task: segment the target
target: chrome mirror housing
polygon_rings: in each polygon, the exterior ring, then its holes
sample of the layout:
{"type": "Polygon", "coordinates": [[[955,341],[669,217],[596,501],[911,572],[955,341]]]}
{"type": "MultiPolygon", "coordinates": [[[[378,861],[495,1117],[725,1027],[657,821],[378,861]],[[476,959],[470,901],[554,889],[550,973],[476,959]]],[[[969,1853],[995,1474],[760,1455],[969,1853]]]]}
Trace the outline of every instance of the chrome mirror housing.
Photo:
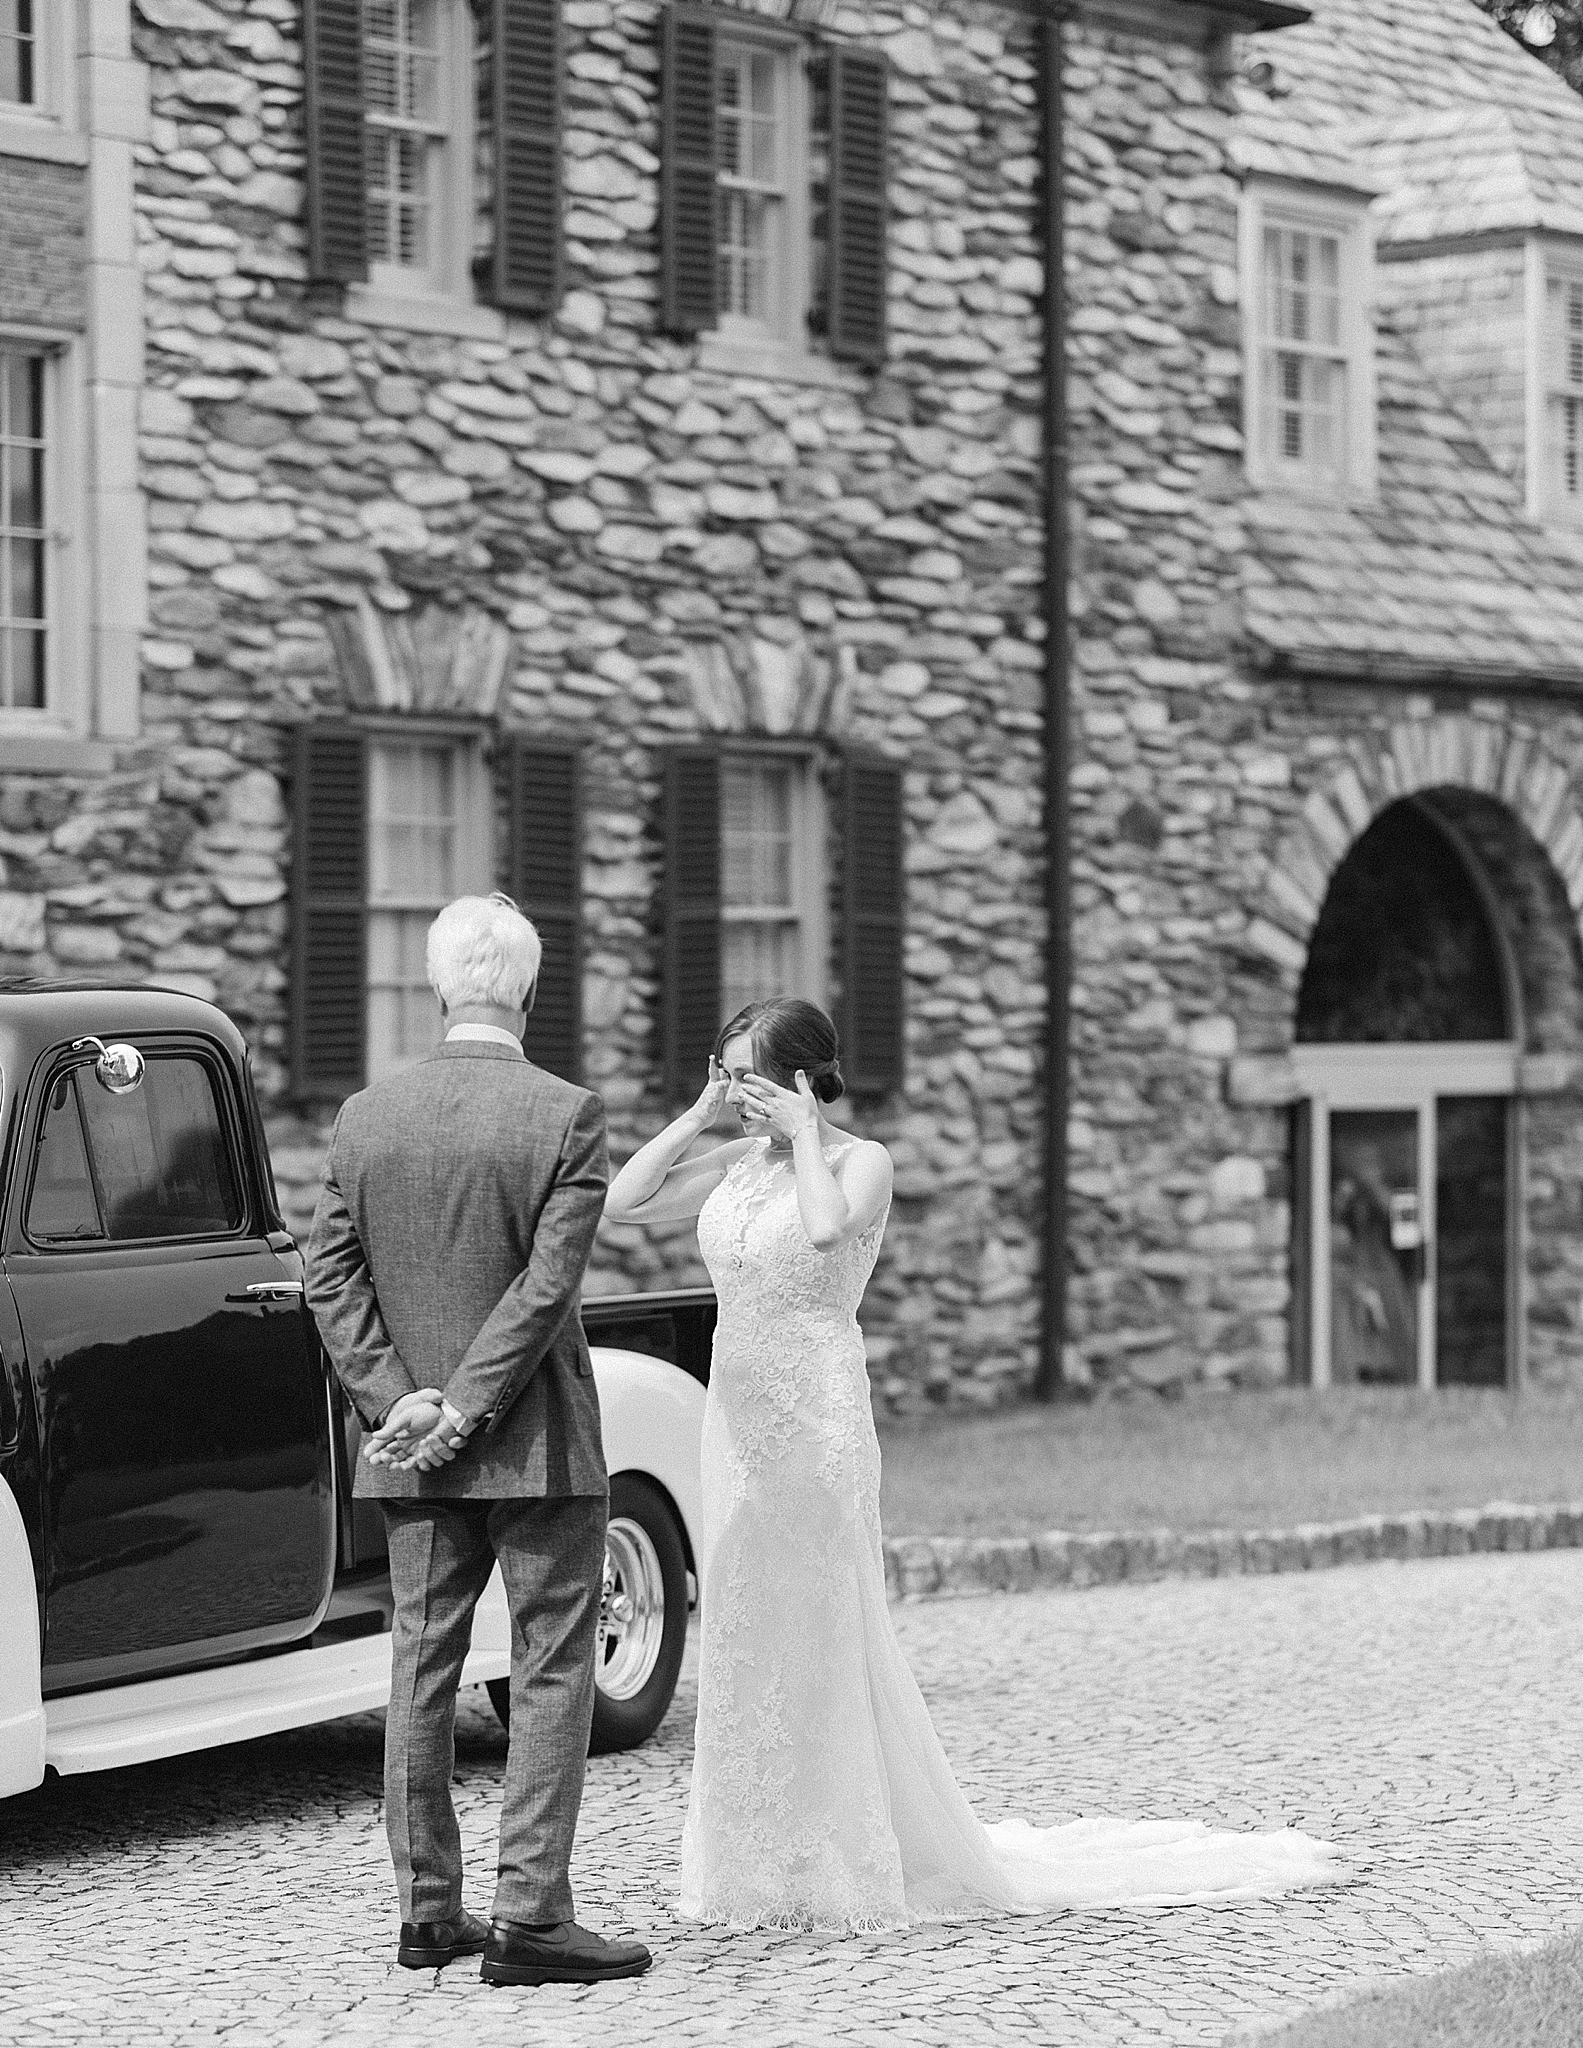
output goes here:
{"type": "Polygon", "coordinates": [[[114,1095],[123,1095],[135,1091],[143,1082],[145,1066],[143,1055],[136,1047],[124,1042],[116,1042],[107,1046],[96,1037],[86,1036],[73,1042],[72,1051],[79,1052],[92,1050],[97,1054],[94,1071],[99,1084],[114,1095]]]}

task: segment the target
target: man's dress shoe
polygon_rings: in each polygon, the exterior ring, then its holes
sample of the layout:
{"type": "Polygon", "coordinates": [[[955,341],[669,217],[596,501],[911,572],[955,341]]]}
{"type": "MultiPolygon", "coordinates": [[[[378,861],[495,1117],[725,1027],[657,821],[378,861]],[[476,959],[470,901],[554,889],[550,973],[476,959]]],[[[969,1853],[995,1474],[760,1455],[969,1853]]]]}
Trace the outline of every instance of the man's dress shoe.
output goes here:
{"type": "Polygon", "coordinates": [[[402,1923],[397,1961],[402,1966],[413,1970],[441,1968],[463,1955],[477,1954],[484,1950],[489,1937],[487,1923],[464,1910],[451,1921],[402,1923]]]}
{"type": "Polygon", "coordinates": [[[651,1953],[639,1943],[607,1941],[567,1920],[544,1930],[513,1921],[497,1920],[491,1924],[480,1971],[483,1981],[493,1985],[536,1985],[548,1983],[591,1983],[638,1976],[650,1967],[651,1953]]]}

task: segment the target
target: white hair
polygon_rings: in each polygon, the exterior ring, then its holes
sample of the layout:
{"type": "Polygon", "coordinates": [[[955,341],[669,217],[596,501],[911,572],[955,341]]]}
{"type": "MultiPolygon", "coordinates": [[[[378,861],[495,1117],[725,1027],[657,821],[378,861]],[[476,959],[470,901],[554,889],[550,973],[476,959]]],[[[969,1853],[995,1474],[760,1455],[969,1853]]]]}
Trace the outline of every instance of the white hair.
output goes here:
{"type": "Polygon", "coordinates": [[[522,1008],[537,980],[542,954],[540,934],[509,898],[498,892],[488,897],[464,896],[448,904],[432,922],[426,938],[427,979],[449,1011],[471,1005],[488,1005],[510,1010],[522,1008]]]}

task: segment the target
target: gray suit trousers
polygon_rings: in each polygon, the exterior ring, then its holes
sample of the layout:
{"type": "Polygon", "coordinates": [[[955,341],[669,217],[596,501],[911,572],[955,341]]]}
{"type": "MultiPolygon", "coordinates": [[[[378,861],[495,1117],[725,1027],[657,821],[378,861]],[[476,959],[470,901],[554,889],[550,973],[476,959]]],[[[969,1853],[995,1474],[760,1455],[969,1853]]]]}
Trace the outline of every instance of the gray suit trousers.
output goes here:
{"type": "Polygon", "coordinates": [[[385,1744],[386,1825],[404,1921],[449,1921],[462,1907],[462,1850],[452,1798],[455,1703],[475,1609],[498,1556],[512,1618],[511,1716],[493,1917],[540,1923],[574,1918],[568,1868],[582,1791],[594,1696],[594,1655],[601,1590],[607,1500],[603,1494],[538,1499],[383,1501],[395,1601],[391,1689],[385,1744]]]}

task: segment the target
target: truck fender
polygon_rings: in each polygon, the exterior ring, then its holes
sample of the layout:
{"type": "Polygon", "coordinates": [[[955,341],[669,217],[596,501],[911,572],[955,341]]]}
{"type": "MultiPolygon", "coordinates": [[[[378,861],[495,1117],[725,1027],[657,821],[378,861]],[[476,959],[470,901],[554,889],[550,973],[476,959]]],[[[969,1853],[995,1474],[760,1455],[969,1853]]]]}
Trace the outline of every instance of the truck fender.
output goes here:
{"type": "Polygon", "coordinates": [[[21,1513],[9,1486],[0,1479],[0,1639],[6,1646],[0,1661],[0,1799],[40,1785],[45,1774],[45,1723],[40,1676],[40,1620],[33,1562],[21,1513]]]}
{"type": "Polygon", "coordinates": [[[702,1583],[703,1561],[698,1553],[701,1534],[701,1440],[706,1391],[695,1379],[675,1366],[646,1354],[595,1345],[591,1352],[600,1400],[605,1461],[610,1473],[633,1472],[649,1476],[665,1490],[677,1508],[690,1564],[702,1583]]]}

